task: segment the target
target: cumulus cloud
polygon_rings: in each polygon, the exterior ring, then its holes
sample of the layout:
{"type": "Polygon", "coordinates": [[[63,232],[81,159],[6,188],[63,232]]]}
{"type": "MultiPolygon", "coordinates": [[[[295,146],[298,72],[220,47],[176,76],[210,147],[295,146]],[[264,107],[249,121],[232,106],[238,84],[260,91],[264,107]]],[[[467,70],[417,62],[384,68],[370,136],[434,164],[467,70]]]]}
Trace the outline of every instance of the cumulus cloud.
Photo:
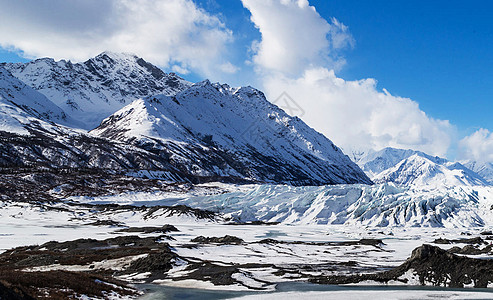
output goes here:
{"type": "Polygon", "coordinates": [[[384,147],[391,147],[420,150],[431,154],[445,156],[449,147],[454,128],[449,122],[432,118],[420,109],[418,103],[410,99],[394,96],[385,90],[381,92],[377,90],[375,79],[367,79],[356,81],[347,81],[336,76],[334,71],[343,61],[338,50],[353,45],[354,41],[347,26],[335,19],[328,22],[320,16],[314,7],[305,0],[243,0],[244,6],[250,10],[252,21],[261,33],[261,40],[256,42],[253,47],[254,55],[253,62],[264,80],[264,88],[269,99],[275,99],[285,91],[304,109],[303,120],[345,149],[380,149],[384,147]]]}
{"type": "Polygon", "coordinates": [[[287,74],[294,75],[302,73],[307,66],[332,65],[340,63],[336,50],[354,45],[354,40],[349,33],[348,28],[334,18],[331,23],[320,17],[314,7],[309,5],[308,0],[242,0],[243,4],[251,13],[251,20],[259,30],[262,36],[262,41],[256,41],[251,45],[254,53],[253,61],[264,70],[277,71],[287,74]]]}
{"type": "Polygon", "coordinates": [[[323,133],[338,145],[346,149],[380,149],[389,146],[399,148],[420,150],[435,155],[445,155],[450,144],[453,127],[448,121],[437,120],[430,117],[420,109],[418,104],[410,99],[393,96],[387,92],[379,92],[376,88],[376,80],[368,79],[357,81],[346,81],[336,76],[333,71],[325,68],[307,69],[302,77],[294,79],[283,77],[273,76],[266,78],[266,89],[270,99],[274,99],[284,90],[304,109],[305,113],[302,118],[311,126],[323,133]]]}
{"type": "Polygon", "coordinates": [[[218,66],[231,64],[223,58],[228,44],[232,39],[232,32],[216,17],[199,8],[190,0],[73,0],[69,1],[63,0],[38,1],[33,0],[0,0],[0,46],[21,51],[28,57],[53,57],[57,59],[85,60],[106,50],[118,52],[131,52],[163,67],[169,67],[186,72],[192,69],[205,75],[210,75],[222,70],[218,66]]]}
{"type": "Polygon", "coordinates": [[[220,65],[220,70],[221,70],[225,73],[233,74],[237,72],[239,69],[238,67],[229,62],[225,63],[220,65]]]}
{"type": "Polygon", "coordinates": [[[485,162],[493,162],[493,133],[486,129],[482,128],[472,134],[462,139],[459,143],[459,155],[461,159],[468,160],[472,160],[484,163],[485,162]]]}

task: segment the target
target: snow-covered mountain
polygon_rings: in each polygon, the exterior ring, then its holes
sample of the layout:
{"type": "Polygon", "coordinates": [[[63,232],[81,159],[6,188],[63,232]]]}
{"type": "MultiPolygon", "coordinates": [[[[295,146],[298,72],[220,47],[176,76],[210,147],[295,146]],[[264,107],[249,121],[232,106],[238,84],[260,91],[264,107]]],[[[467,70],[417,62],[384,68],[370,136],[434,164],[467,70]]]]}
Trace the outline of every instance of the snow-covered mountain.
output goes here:
{"type": "Polygon", "coordinates": [[[432,156],[420,151],[389,148],[378,151],[368,151],[352,152],[353,159],[365,172],[374,182],[382,183],[389,182],[395,183],[401,185],[416,187],[443,186],[449,187],[456,186],[472,186],[479,185],[483,186],[489,184],[482,176],[458,162],[452,162],[436,156],[432,156]]]}
{"type": "Polygon", "coordinates": [[[106,119],[91,133],[103,137],[126,142],[131,142],[154,151],[164,152],[172,164],[184,168],[183,171],[202,176],[230,176],[265,182],[279,182],[310,185],[345,183],[372,183],[365,174],[337,147],[328,139],[308,126],[298,118],[291,117],[276,106],[267,101],[263,93],[251,87],[234,88],[204,80],[173,96],[159,95],[137,100],[106,119]]]}
{"type": "Polygon", "coordinates": [[[98,126],[102,120],[131,102],[138,98],[156,94],[163,94],[172,95],[190,86],[190,83],[172,73],[168,74],[153,65],[134,55],[105,52],[82,63],[73,63],[65,60],[55,61],[50,58],[37,59],[27,63],[7,63],[1,64],[17,78],[43,94],[62,109],[75,120],[80,121],[71,125],[89,130],[98,126]]]}
{"type": "Polygon", "coordinates": [[[491,162],[466,161],[462,162],[466,167],[472,170],[477,173],[481,176],[492,185],[493,185],[493,163],[491,162]]]}
{"type": "Polygon", "coordinates": [[[374,177],[373,180],[379,183],[391,182],[402,185],[419,187],[422,186],[445,186],[449,187],[460,186],[467,186],[488,185],[488,182],[476,173],[468,169],[459,163],[447,162],[438,163],[418,154],[415,154],[402,160],[395,166],[385,170],[374,177]]]}
{"type": "MultiPolygon", "coordinates": [[[[26,81],[33,89],[14,78],[4,69],[4,73],[14,84],[4,82],[5,98],[17,101],[13,106],[16,114],[29,116],[33,124],[28,130],[30,136],[20,136],[25,127],[14,118],[4,122],[10,126],[17,121],[19,130],[1,134],[4,165],[59,167],[148,170],[166,172],[166,178],[186,178],[194,180],[219,180],[300,184],[372,183],[364,173],[328,139],[308,126],[299,119],[291,117],[265,99],[263,93],[250,87],[232,88],[226,85],[212,84],[207,80],[194,85],[172,74],[167,74],[137,56],[107,52],[80,64],[49,59],[40,59],[24,64],[4,64],[16,77],[26,81]],[[108,116],[97,129],[88,133],[78,128],[89,128],[104,118],[108,116]]],[[[3,114],[11,117],[11,112],[3,114]]]]}
{"type": "Polygon", "coordinates": [[[140,168],[145,169],[161,169],[178,174],[178,171],[157,155],[141,149],[99,138],[89,134],[83,130],[78,130],[63,125],[77,125],[78,123],[69,116],[60,108],[40,93],[20,81],[4,68],[0,67],[0,167],[7,167],[76,168],[95,168],[116,170],[140,168]]]}
{"type": "Polygon", "coordinates": [[[42,120],[46,122],[66,125],[71,124],[77,124],[70,116],[67,116],[63,110],[48,99],[43,95],[16,78],[8,71],[0,66],[0,130],[11,132],[26,133],[26,127],[33,121],[42,120]]]}
{"type": "Polygon", "coordinates": [[[434,157],[422,152],[409,149],[399,149],[388,147],[378,151],[369,150],[356,153],[352,152],[351,156],[354,160],[370,178],[372,178],[384,171],[395,166],[401,161],[414,155],[418,155],[438,164],[442,164],[447,162],[447,160],[439,157],[434,157]]]}

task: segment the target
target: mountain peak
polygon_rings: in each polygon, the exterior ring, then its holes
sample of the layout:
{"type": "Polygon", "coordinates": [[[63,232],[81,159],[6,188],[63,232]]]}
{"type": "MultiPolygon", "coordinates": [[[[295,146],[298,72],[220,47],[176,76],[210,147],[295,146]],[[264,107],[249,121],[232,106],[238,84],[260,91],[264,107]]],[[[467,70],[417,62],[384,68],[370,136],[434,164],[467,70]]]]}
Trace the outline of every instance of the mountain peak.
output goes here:
{"type": "Polygon", "coordinates": [[[135,142],[160,151],[167,149],[172,164],[188,166],[186,172],[194,172],[203,176],[224,176],[237,177],[262,182],[279,182],[295,184],[303,184],[372,183],[361,170],[328,139],[311,128],[300,120],[291,117],[264,98],[262,93],[252,88],[246,88],[239,93],[232,92],[241,89],[233,89],[228,86],[204,80],[173,96],[157,95],[135,101],[104,120],[100,126],[91,132],[96,135],[126,142],[135,142]],[[248,101],[244,101],[247,93],[252,93],[249,97],[248,101]]]}
{"type": "Polygon", "coordinates": [[[123,60],[133,60],[138,59],[138,56],[132,53],[122,52],[115,52],[109,51],[105,51],[101,53],[93,58],[91,59],[104,59],[123,60]]]}
{"type": "Polygon", "coordinates": [[[372,179],[377,183],[391,182],[402,185],[411,186],[418,188],[434,186],[432,187],[473,186],[484,186],[489,184],[483,178],[476,173],[468,169],[461,164],[456,162],[450,162],[444,159],[429,156],[425,155],[421,152],[417,152],[401,161],[394,166],[382,172],[372,179]]]}
{"type": "Polygon", "coordinates": [[[353,159],[367,174],[371,178],[392,167],[403,160],[415,155],[426,158],[436,163],[441,164],[448,162],[447,160],[436,156],[432,156],[420,151],[409,149],[402,149],[387,147],[377,151],[371,150],[361,151],[353,150],[351,155],[353,159]]]}
{"type": "Polygon", "coordinates": [[[82,63],[73,63],[61,60],[56,62],[52,59],[44,59],[36,60],[23,64],[8,64],[4,65],[14,76],[40,92],[61,108],[74,119],[79,121],[84,129],[90,130],[98,126],[102,120],[136,99],[158,94],[173,95],[189,87],[191,83],[174,74],[167,74],[160,69],[133,54],[125,53],[118,53],[106,51],[82,63]]]}

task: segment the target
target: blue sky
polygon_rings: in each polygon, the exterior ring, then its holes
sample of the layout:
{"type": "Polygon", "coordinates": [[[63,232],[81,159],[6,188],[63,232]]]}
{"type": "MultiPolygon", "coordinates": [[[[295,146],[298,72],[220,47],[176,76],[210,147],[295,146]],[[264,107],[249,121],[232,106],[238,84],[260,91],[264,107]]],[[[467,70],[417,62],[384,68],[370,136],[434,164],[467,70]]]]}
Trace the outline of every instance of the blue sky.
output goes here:
{"type": "MultiPolygon", "coordinates": [[[[427,1],[379,0],[371,1],[349,0],[311,0],[310,2],[325,19],[335,17],[348,27],[356,42],[355,47],[344,52],[347,64],[336,73],[346,80],[356,80],[369,77],[377,79],[380,87],[385,88],[393,94],[411,98],[419,103],[424,111],[437,118],[450,120],[465,133],[470,133],[480,127],[493,128],[493,22],[490,15],[493,10],[493,2],[485,1],[427,1]]],[[[249,21],[250,13],[239,1],[217,1],[203,0],[197,2],[207,10],[222,14],[221,19],[237,32],[238,60],[244,59],[245,49],[250,46],[251,40],[259,38],[259,33],[249,21]]]]}
{"type": "Polygon", "coordinates": [[[372,77],[379,81],[379,86],[384,87],[394,94],[409,97],[419,102],[423,110],[437,118],[448,119],[465,131],[471,131],[481,126],[493,129],[493,24],[490,13],[493,9],[493,2],[487,1],[381,1],[359,1],[345,0],[343,1],[312,1],[323,16],[334,15],[349,27],[358,45],[352,50],[347,52],[347,65],[338,73],[342,78],[353,79],[372,77]]]}
{"type": "MultiPolygon", "coordinates": [[[[386,140],[387,145],[414,148],[456,157],[460,140],[482,128],[493,131],[493,100],[493,25],[490,14],[493,9],[493,2],[483,1],[421,1],[381,0],[369,1],[347,0],[312,0],[308,3],[315,8],[321,20],[333,25],[333,17],[348,27],[347,36],[352,39],[351,46],[326,51],[323,55],[344,59],[344,65],[321,62],[320,57],[310,57],[305,71],[311,68],[334,69],[336,77],[350,82],[374,77],[378,83],[371,97],[379,98],[384,87],[398,103],[401,97],[413,99],[409,105],[420,104],[417,113],[424,112],[431,119],[449,121],[451,126],[427,125],[428,120],[410,122],[424,124],[419,130],[423,132],[436,130],[446,132],[450,136],[444,152],[439,146],[421,147],[425,143],[433,143],[434,135],[424,136],[414,144],[407,138],[404,142],[395,140],[401,133],[387,133],[395,138],[386,140]]],[[[235,71],[221,72],[209,66],[204,66],[188,58],[177,58],[172,47],[167,58],[143,56],[170,72],[175,64],[188,70],[181,75],[194,82],[207,77],[237,85],[253,85],[266,90],[268,96],[275,97],[277,91],[288,83],[300,82],[303,73],[289,74],[260,62],[261,51],[268,51],[266,29],[282,31],[291,20],[287,17],[282,25],[282,16],[275,18],[279,24],[267,24],[269,20],[262,19],[263,10],[271,9],[272,16],[277,13],[282,5],[274,0],[272,7],[263,6],[254,0],[195,0],[195,5],[207,15],[218,19],[220,23],[216,32],[222,34],[215,43],[225,46],[205,58],[211,60],[222,59],[235,66],[235,71]],[[289,76],[282,84],[272,81],[273,70],[277,76],[289,76]],[[260,50],[252,50],[253,41],[260,42],[260,50]],[[258,17],[255,25],[251,19],[252,13],[258,17]]],[[[307,115],[307,122],[327,135],[335,135],[336,142],[347,143],[343,138],[337,138],[337,131],[319,123],[320,116],[307,115]]],[[[0,52],[0,61],[14,62],[27,60],[3,48],[0,52]]],[[[292,91],[304,105],[317,105],[303,98],[304,94],[292,91]]],[[[312,18],[317,25],[317,16],[306,12],[306,21],[312,18]]],[[[41,56],[31,50],[25,56],[30,57],[41,56]]],[[[380,136],[374,148],[384,145],[380,136]]],[[[300,26],[300,30],[310,33],[311,29],[300,26]]],[[[42,53],[56,58],[58,54],[50,55],[48,50],[42,53]]],[[[289,8],[297,14],[295,5],[289,8]]],[[[12,42],[17,49],[26,50],[12,42]]],[[[488,131],[486,139],[493,138],[488,131]]],[[[366,136],[376,136],[373,131],[366,136]]],[[[4,41],[0,41],[3,46],[9,45],[4,41]]],[[[141,52],[131,48],[129,52],[141,52]]],[[[374,105],[374,110],[380,109],[378,105],[374,105]]],[[[286,48],[294,46],[290,43],[286,48]]]]}

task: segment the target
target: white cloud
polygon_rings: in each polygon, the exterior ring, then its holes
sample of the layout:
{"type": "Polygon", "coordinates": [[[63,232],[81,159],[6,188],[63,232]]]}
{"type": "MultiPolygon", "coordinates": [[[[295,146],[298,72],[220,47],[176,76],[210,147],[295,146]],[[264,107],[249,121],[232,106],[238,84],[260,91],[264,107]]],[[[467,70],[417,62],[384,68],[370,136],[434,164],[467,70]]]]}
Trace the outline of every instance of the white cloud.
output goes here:
{"type": "Polygon", "coordinates": [[[459,143],[459,157],[460,159],[477,161],[482,163],[487,162],[493,162],[493,133],[486,129],[481,128],[472,134],[462,139],[459,143]]]}
{"type": "Polygon", "coordinates": [[[407,98],[396,97],[387,92],[377,92],[375,80],[371,79],[356,81],[346,81],[336,76],[333,71],[324,68],[308,69],[301,78],[291,79],[286,77],[272,76],[266,79],[266,89],[269,99],[275,99],[285,90],[305,111],[303,118],[308,124],[323,133],[338,145],[346,149],[380,149],[387,146],[399,148],[420,150],[435,155],[445,155],[451,142],[451,138],[454,128],[446,121],[433,119],[421,111],[417,103],[407,98]]]}
{"type": "Polygon", "coordinates": [[[173,65],[171,68],[172,71],[180,74],[185,75],[190,73],[190,70],[187,69],[182,67],[179,65],[173,65]]]}
{"type": "Polygon", "coordinates": [[[273,71],[279,71],[285,74],[300,75],[308,65],[335,65],[338,60],[335,50],[354,45],[354,40],[348,32],[348,28],[334,18],[330,24],[318,14],[314,7],[309,5],[308,0],[242,0],[243,4],[251,13],[251,20],[259,30],[262,35],[262,41],[256,41],[251,45],[254,53],[253,61],[264,70],[273,71]]]}
{"type": "Polygon", "coordinates": [[[225,73],[233,74],[237,72],[238,72],[239,68],[236,66],[229,62],[228,62],[220,65],[220,69],[225,73]]]}
{"type": "Polygon", "coordinates": [[[223,59],[227,44],[232,41],[232,32],[216,17],[199,8],[190,0],[74,0],[70,1],[62,0],[39,1],[35,0],[20,0],[16,1],[0,0],[0,45],[5,48],[22,50],[28,57],[50,57],[80,61],[90,58],[106,50],[118,52],[131,52],[163,67],[167,67],[178,63],[183,70],[194,70],[206,75],[213,74],[221,69],[216,67],[229,62],[223,59]]]}
{"type": "Polygon", "coordinates": [[[285,90],[304,110],[303,120],[345,149],[380,149],[386,146],[419,150],[435,155],[446,156],[455,128],[447,121],[433,119],[420,109],[418,103],[410,99],[393,96],[387,91],[381,92],[376,89],[376,82],[373,78],[356,81],[346,81],[336,76],[333,70],[345,61],[338,55],[338,49],[354,45],[354,41],[345,25],[333,18],[330,24],[318,14],[315,9],[305,0],[242,0],[245,7],[249,9],[252,15],[251,19],[261,34],[261,40],[254,43],[252,49],[254,53],[253,62],[264,79],[264,88],[269,99],[276,99],[285,90]]]}

